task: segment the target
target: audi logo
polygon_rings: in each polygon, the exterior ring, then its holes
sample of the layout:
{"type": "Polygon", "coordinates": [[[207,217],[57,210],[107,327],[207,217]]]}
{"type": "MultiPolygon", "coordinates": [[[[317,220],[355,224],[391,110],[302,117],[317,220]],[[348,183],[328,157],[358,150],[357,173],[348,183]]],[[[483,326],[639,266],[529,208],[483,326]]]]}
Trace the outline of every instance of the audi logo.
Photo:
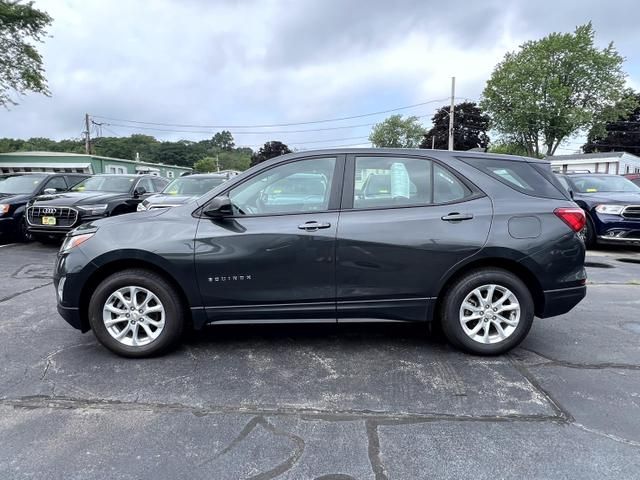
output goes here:
{"type": "Polygon", "coordinates": [[[42,211],[45,214],[55,214],[57,211],[57,209],[55,208],[43,208],[42,211]]]}

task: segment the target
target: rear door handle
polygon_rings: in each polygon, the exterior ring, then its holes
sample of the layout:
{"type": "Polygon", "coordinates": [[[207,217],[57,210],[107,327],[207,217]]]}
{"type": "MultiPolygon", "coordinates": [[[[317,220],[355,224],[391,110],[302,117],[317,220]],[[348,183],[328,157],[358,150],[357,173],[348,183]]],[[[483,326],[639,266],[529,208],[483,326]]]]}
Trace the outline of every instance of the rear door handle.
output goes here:
{"type": "Polygon", "coordinates": [[[298,226],[299,229],[307,231],[314,231],[319,229],[323,229],[330,228],[331,224],[326,222],[308,221],[310,222],[305,222],[305,223],[298,226]]]}
{"type": "Polygon", "coordinates": [[[442,217],[440,218],[444,221],[457,221],[468,220],[473,219],[473,214],[470,214],[454,212],[449,214],[442,217]]]}

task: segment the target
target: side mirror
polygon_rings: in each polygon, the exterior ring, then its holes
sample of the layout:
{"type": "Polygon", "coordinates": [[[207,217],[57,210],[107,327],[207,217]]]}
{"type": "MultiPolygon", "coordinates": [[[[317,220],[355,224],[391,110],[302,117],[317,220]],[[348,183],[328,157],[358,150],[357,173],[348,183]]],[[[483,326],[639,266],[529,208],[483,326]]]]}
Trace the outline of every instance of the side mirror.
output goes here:
{"type": "Polygon", "coordinates": [[[212,199],[203,210],[203,213],[207,216],[211,218],[222,218],[233,214],[230,198],[226,196],[220,196],[212,199]]]}
{"type": "Polygon", "coordinates": [[[134,197],[138,197],[143,195],[146,193],[146,189],[142,186],[139,186],[135,188],[134,193],[134,197]]]}
{"type": "Polygon", "coordinates": [[[54,188],[45,188],[43,191],[44,194],[47,195],[52,195],[57,193],[57,190],[54,188]]]}
{"type": "Polygon", "coordinates": [[[571,199],[573,200],[574,198],[574,193],[572,189],[569,189],[569,194],[571,199]]]}

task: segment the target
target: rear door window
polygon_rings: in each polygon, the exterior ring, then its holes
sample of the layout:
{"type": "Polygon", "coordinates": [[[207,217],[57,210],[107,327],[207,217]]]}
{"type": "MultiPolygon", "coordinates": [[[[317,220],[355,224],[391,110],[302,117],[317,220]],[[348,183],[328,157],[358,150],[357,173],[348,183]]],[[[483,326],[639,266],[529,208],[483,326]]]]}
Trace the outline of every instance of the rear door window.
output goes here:
{"type": "MultiPolygon", "coordinates": [[[[502,183],[522,193],[534,196],[559,199],[565,199],[567,198],[560,185],[547,178],[546,172],[542,172],[538,169],[544,167],[524,161],[497,159],[499,158],[471,158],[465,157],[459,159],[496,179],[502,183]]],[[[549,170],[549,176],[553,175],[549,170]]]]}

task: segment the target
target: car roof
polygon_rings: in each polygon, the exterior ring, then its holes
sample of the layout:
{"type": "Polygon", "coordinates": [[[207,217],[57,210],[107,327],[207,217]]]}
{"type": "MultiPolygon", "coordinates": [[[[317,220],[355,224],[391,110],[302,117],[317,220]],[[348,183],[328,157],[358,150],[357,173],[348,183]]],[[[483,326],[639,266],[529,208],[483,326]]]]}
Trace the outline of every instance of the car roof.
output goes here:
{"type": "Polygon", "coordinates": [[[453,151],[433,149],[382,148],[336,148],[332,149],[306,150],[284,155],[280,157],[275,157],[281,160],[291,158],[296,158],[300,156],[329,155],[338,155],[342,154],[351,155],[358,155],[395,154],[405,156],[422,156],[440,159],[445,161],[449,158],[497,158],[505,160],[534,163],[549,164],[548,160],[541,159],[530,157],[524,157],[512,155],[497,154],[475,151],[453,151]]]}
{"type": "Polygon", "coordinates": [[[208,178],[227,179],[226,175],[222,174],[212,173],[203,173],[201,174],[193,174],[177,177],[180,178],[184,179],[195,178],[208,178]]]}

